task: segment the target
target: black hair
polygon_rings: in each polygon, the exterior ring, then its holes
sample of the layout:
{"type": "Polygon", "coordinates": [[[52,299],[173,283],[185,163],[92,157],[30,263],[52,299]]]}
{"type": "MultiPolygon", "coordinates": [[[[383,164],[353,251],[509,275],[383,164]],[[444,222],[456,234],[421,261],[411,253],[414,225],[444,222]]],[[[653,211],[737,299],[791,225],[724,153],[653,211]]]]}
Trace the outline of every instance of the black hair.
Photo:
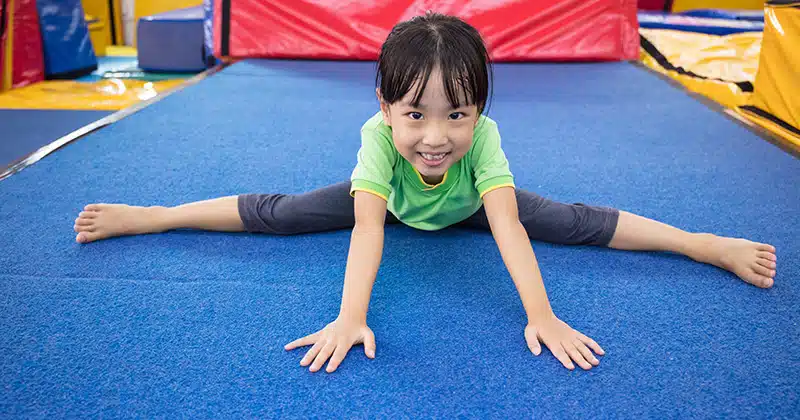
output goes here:
{"type": "Polygon", "coordinates": [[[492,74],[490,58],[480,33],[475,28],[459,18],[432,12],[397,24],[391,31],[381,49],[377,64],[376,84],[385,102],[392,104],[401,99],[409,92],[416,81],[421,81],[412,101],[412,106],[418,106],[431,73],[436,67],[440,69],[447,98],[453,108],[468,105],[477,105],[479,115],[483,112],[489,100],[492,74]]]}

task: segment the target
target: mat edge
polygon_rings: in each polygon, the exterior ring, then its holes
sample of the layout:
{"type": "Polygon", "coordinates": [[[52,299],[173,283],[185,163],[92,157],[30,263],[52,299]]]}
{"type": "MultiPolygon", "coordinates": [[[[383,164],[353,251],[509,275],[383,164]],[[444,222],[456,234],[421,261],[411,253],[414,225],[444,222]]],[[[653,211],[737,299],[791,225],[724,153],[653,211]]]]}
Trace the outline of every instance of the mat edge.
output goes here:
{"type": "Polygon", "coordinates": [[[118,111],[71,132],[38,149],[30,154],[15,161],[6,167],[0,175],[0,182],[34,164],[64,146],[106,126],[121,120],[140,111],[145,108],[185,88],[196,84],[208,77],[217,73],[227,66],[226,64],[219,64],[212,67],[174,87],[169,89],[154,97],[118,111]]]}

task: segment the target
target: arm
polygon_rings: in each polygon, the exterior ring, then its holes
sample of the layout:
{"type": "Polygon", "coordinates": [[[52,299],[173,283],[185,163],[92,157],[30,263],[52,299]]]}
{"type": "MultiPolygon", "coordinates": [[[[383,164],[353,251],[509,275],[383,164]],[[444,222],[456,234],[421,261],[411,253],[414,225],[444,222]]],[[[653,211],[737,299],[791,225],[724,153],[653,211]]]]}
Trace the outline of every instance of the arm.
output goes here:
{"type": "Polygon", "coordinates": [[[514,189],[510,187],[502,187],[484,194],[484,204],[491,231],[501,253],[504,262],[517,288],[529,321],[534,322],[553,315],[540,272],[528,235],[519,219],[518,210],[514,189]]]}
{"type": "Polygon", "coordinates": [[[503,259],[518,290],[528,318],[528,324],[525,329],[525,336],[529,349],[537,356],[541,351],[540,340],[549,348],[554,356],[568,369],[574,369],[573,361],[584,369],[590,369],[600,363],[591,351],[601,355],[605,352],[595,341],[574,329],[556,317],[548,300],[540,271],[526,231],[519,218],[514,188],[502,187],[484,194],[484,205],[492,233],[497,243],[503,259]]]}
{"type": "Polygon", "coordinates": [[[382,257],[384,234],[384,226],[387,204],[385,200],[371,193],[360,191],[355,191],[355,226],[352,233],[346,269],[340,316],[350,320],[365,323],[372,289],[382,257]]]}

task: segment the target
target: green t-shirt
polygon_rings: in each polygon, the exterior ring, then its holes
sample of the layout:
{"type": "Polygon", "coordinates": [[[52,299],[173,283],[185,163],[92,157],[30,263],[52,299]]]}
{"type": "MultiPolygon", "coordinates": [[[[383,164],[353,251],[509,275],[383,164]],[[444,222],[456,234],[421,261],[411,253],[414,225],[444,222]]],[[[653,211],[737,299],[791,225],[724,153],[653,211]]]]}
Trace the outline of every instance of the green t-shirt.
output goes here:
{"type": "Polygon", "coordinates": [[[357,156],[357,164],[351,175],[351,196],[358,190],[369,192],[387,200],[387,209],[403,223],[422,230],[438,230],[467,219],[481,207],[483,195],[496,188],[515,185],[508,162],[502,149],[500,136],[496,122],[482,115],[474,131],[473,144],[466,155],[451,166],[439,184],[431,185],[424,182],[421,175],[395,148],[392,138],[392,129],[384,123],[380,111],[363,125],[361,131],[361,147],[357,156]]]}

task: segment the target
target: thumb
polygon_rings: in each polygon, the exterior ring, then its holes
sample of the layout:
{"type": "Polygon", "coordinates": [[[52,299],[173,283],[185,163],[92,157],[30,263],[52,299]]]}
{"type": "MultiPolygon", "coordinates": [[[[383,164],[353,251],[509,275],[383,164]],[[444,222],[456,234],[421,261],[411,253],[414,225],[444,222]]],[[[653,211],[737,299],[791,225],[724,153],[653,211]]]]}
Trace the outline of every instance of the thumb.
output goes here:
{"type": "Polygon", "coordinates": [[[534,326],[525,330],[525,338],[529,348],[533,354],[537,356],[541,354],[541,345],[538,338],[538,331],[534,326]]]}
{"type": "Polygon", "coordinates": [[[369,328],[365,328],[364,335],[364,350],[367,357],[371,358],[375,358],[375,352],[376,348],[375,337],[373,333],[369,328]]]}

